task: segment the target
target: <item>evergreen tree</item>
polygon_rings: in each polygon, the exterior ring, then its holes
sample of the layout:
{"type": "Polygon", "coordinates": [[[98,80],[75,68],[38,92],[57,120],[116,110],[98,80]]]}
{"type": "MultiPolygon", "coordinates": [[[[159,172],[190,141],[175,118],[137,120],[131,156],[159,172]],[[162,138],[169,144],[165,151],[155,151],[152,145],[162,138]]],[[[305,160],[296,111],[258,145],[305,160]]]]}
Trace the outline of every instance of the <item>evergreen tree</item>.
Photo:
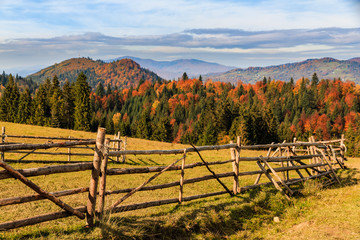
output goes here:
{"type": "Polygon", "coordinates": [[[152,139],[159,141],[168,142],[172,141],[171,136],[171,126],[168,117],[162,117],[154,127],[154,129],[152,135],[152,139]]]}
{"type": "Polygon", "coordinates": [[[28,88],[26,88],[24,92],[20,95],[18,112],[17,117],[17,121],[15,122],[22,123],[29,123],[31,118],[32,110],[32,100],[30,92],[28,88]]]}
{"type": "Polygon", "coordinates": [[[0,102],[0,118],[2,121],[15,122],[17,118],[18,108],[19,98],[20,94],[17,85],[14,80],[13,76],[10,74],[8,78],[8,81],[5,89],[1,97],[0,102]]]}
{"type": "Polygon", "coordinates": [[[312,76],[312,79],[311,84],[312,88],[316,87],[318,85],[319,81],[318,77],[316,73],[315,72],[312,76]]]}
{"type": "Polygon", "coordinates": [[[46,89],[44,84],[41,84],[35,95],[34,102],[34,118],[33,120],[34,124],[42,126],[49,126],[50,124],[51,109],[46,89]]]}
{"type": "Polygon", "coordinates": [[[59,128],[64,126],[63,116],[64,110],[64,101],[58,78],[57,78],[56,74],[53,78],[52,83],[52,89],[50,98],[51,114],[51,126],[59,128]]]}
{"type": "Polygon", "coordinates": [[[85,74],[82,71],[78,76],[75,85],[75,101],[74,122],[74,129],[76,130],[80,130],[89,131],[90,129],[90,120],[91,115],[90,112],[90,87],[87,82],[85,74]]]}
{"type": "Polygon", "coordinates": [[[182,80],[188,80],[189,79],[187,74],[185,71],[182,76],[182,80]]]}
{"type": "Polygon", "coordinates": [[[107,85],[106,95],[108,96],[112,94],[112,91],[110,83],[107,85]]]}
{"type": "Polygon", "coordinates": [[[66,80],[62,90],[63,100],[62,126],[65,128],[70,129],[72,129],[74,125],[74,98],[72,88],[68,80],[66,80]]]}
{"type": "Polygon", "coordinates": [[[101,98],[105,95],[105,91],[103,86],[101,82],[99,82],[98,86],[96,88],[95,92],[96,96],[100,97],[101,98]]]}
{"type": "Polygon", "coordinates": [[[151,130],[150,120],[149,113],[149,112],[146,108],[141,115],[141,117],[138,123],[137,124],[136,136],[139,138],[148,139],[150,139],[151,135],[152,135],[151,130]]]}

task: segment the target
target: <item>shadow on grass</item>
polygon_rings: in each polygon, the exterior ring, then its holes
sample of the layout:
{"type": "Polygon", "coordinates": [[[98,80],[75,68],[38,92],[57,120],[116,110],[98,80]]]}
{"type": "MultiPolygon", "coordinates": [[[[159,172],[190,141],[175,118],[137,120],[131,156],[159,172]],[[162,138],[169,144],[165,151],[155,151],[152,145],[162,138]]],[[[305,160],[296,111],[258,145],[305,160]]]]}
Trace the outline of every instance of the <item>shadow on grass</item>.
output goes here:
{"type": "MultiPolygon", "coordinates": [[[[288,201],[281,193],[271,186],[254,189],[231,198],[227,196],[205,199],[192,202],[181,205],[175,205],[169,210],[147,216],[133,216],[129,217],[111,216],[107,226],[103,229],[103,233],[106,238],[117,239],[191,239],[195,238],[206,239],[218,239],[231,238],[238,239],[250,237],[251,233],[261,228],[266,223],[271,223],[275,217],[282,217],[287,208],[292,207],[297,204],[297,200],[310,196],[300,190],[305,187],[298,183],[299,193],[291,197],[296,201],[288,201]]],[[[354,185],[359,183],[360,175],[360,170],[348,168],[340,170],[337,172],[342,184],[337,184],[331,185],[331,188],[341,188],[345,186],[354,185]]],[[[310,195],[319,190],[315,187],[310,195]]],[[[324,177],[323,181],[329,180],[324,177]]]]}
{"type": "Polygon", "coordinates": [[[267,187],[260,189],[255,189],[243,194],[230,198],[226,196],[202,200],[181,205],[176,205],[169,210],[147,216],[132,216],[128,217],[112,216],[102,226],[102,233],[104,238],[115,239],[192,239],[198,236],[206,236],[211,239],[221,239],[232,236],[237,235],[242,231],[248,231],[259,228],[265,222],[272,221],[273,217],[282,213],[285,208],[289,206],[288,200],[271,187],[267,187]]]}
{"type": "Polygon", "coordinates": [[[73,227],[68,229],[58,228],[45,228],[39,229],[30,233],[22,234],[24,233],[16,234],[14,235],[9,238],[4,238],[0,236],[0,239],[17,239],[22,240],[33,239],[44,238],[48,238],[53,237],[51,238],[55,239],[57,235],[59,239],[63,238],[67,235],[71,236],[75,234],[76,235],[88,235],[95,229],[83,227],[73,227]]]}
{"type": "Polygon", "coordinates": [[[360,179],[360,173],[359,169],[355,168],[348,168],[344,169],[339,169],[337,172],[337,174],[341,180],[345,185],[354,185],[359,183],[360,179]]]}
{"type": "MultiPolygon", "coordinates": [[[[196,238],[205,239],[222,239],[226,238],[241,239],[250,237],[252,233],[264,226],[264,224],[271,223],[275,216],[281,218],[287,208],[295,206],[297,201],[307,197],[319,189],[315,188],[309,194],[293,196],[294,201],[288,201],[281,193],[271,186],[267,186],[251,190],[233,197],[227,195],[189,202],[181,205],[177,204],[167,209],[154,214],[142,216],[121,216],[121,213],[112,216],[100,224],[101,233],[103,239],[192,239],[196,238]]],[[[91,236],[93,229],[88,229],[80,227],[75,227],[64,230],[56,228],[42,229],[29,234],[16,235],[13,239],[29,239],[44,238],[58,236],[61,238],[76,236],[91,236]]],[[[330,188],[340,188],[347,186],[358,184],[360,177],[360,170],[353,168],[348,168],[337,172],[342,184],[334,184],[330,188]]]]}
{"type": "MultiPolygon", "coordinates": [[[[130,158],[126,158],[126,162],[125,164],[128,165],[141,165],[145,166],[160,165],[160,164],[153,160],[149,158],[145,159],[141,158],[132,159],[130,158]]],[[[119,164],[123,164],[125,163],[116,163],[119,164]]]]}

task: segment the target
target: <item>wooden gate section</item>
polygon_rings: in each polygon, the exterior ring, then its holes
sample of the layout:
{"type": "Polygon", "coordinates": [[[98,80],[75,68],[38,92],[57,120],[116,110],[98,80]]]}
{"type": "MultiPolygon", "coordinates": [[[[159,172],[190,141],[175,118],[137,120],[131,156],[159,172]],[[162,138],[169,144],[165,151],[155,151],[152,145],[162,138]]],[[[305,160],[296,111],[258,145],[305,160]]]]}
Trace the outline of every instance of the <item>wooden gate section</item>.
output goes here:
{"type": "MultiPolygon", "coordinates": [[[[93,169],[93,163],[79,163],[56,166],[49,166],[40,168],[24,169],[16,170],[7,163],[3,161],[0,161],[0,167],[6,170],[0,172],[0,179],[4,179],[13,177],[21,182],[36,192],[37,194],[33,195],[0,199],[0,207],[10,205],[17,204],[45,199],[48,199],[61,208],[64,211],[55,212],[9,222],[0,223],[0,230],[4,230],[16,228],[66,217],[74,215],[81,219],[85,218],[86,206],[72,207],[58,198],[58,197],[81,193],[89,191],[89,188],[81,188],[68,190],[57,192],[47,192],[35,183],[28,179],[28,177],[60,173],[81,171],[93,169]]],[[[5,144],[0,146],[0,151],[7,151],[30,150],[45,149],[63,147],[69,147],[85,145],[95,144],[96,140],[87,140],[85,141],[62,142],[58,143],[32,144],[5,144]]],[[[105,134],[105,130],[101,131],[99,130],[98,134],[105,134]]]]}

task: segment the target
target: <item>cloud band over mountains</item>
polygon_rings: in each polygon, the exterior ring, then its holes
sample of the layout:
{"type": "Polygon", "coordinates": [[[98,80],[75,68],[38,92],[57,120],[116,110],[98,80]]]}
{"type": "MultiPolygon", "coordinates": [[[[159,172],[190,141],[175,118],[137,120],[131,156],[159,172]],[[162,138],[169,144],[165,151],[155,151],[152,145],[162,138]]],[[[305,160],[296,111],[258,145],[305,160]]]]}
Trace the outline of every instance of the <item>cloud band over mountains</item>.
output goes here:
{"type": "Polygon", "coordinates": [[[201,58],[206,60],[219,61],[226,64],[240,66],[244,63],[237,63],[236,59],[241,55],[245,59],[262,57],[286,58],[296,53],[299,57],[308,58],[320,56],[328,56],[342,58],[351,55],[360,57],[360,28],[331,28],[276,30],[258,31],[247,31],[239,29],[231,29],[217,28],[215,29],[190,29],[178,33],[159,35],[133,35],[116,37],[93,32],[76,35],[69,35],[50,38],[28,38],[8,39],[0,42],[0,66],[10,62],[15,56],[26,59],[30,57],[44,60],[51,56],[53,60],[55,55],[60,60],[80,55],[103,59],[126,55],[130,55],[146,57],[146,53],[150,56],[169,60],[177,58],[201,58]]]}

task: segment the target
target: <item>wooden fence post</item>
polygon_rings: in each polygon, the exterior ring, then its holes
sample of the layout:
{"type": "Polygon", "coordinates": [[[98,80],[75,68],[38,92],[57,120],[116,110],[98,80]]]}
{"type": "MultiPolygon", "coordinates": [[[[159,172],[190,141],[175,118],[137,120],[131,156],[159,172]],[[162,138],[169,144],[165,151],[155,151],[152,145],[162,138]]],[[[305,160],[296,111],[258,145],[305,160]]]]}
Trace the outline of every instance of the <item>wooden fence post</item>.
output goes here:
{"type": "MultiPolygon", "coordinates": [[[[124,139],[123,150],[126,151],[127,145],[127,136],[125,136],[124,139]]],[[[126,159],[126,155],[122,155],[122,163],[125,163],[126,159]]]]}
{"type": "MultiPolygon", "coordinates": [[[[69,147],[68,150],[68,160],[70,163],[71,159],[71,147],[69,147]]],[[[71,142],[71,136],[69,136],[69,142],[71,142]]]]}
{"type": "Polygon", "coordinates": [[[183,203],[182,202],[183,196],[183,191],[184,175],[184,171],[186,156],[186,148],[184,151],[184,156],[182,160],[181,170],[180,179],[179,197],[179,204],[183,203]]]}
{"type": "Polygon", "coordinates": [[[345,147],[344,143],[345,139],[344,134],[341,135],[340,150],[340,155],[341,163],[344,164],[344,163],[345,157],[344,159],[345,151],[345,147]]]}
{"type": "Polygon", "coordinates": [[[236,194],[239,192],[239,169],[240,151],[240,147],[241,143],[240,142],[241,140],[239,135],[237,138],[237,147],[238,145],[239,149],[233,149],[231,158],[235,160],[233,163],[234,178],[233,187],[233,193],[236,194]]]}
{"type": "MultiPolygon", "coordinates": [[[[233,160],[232,164],[233,168],[234,175],[233,186],[233,191],[235,195],[237,190],[236,188],[237,184],[235,173],[236,171],[235,167],[236,155],[235,150],[234,148],[230,148],[230,152],[231,160],[233,160]]],[[[235,142],[231,141],[230,140],[230,144],[232,144],[235,142]]]]}
{"type": "Polygon", "coordinates": [[[90,228],[94,226],[94,216],[96,204],[96,199],[98,182],[100,170],[100,166],[102,155],[101,150],[102,152],[104,144],[106,129],[104,128],[98,128],[94,155],[92,172],[90,182],[88,198],[86,216],[87,224],[90,228]]]}
{"type": "MultiPolygon", "coordinates": [[[[118,141],[116,143],[117,149],[115,150],[120,151],[121,150],[120,137],[120,132],[119,130],[116,136],[116,140],[118,141]]],[[[116,156],[116,161],[119,162],[119,156],[116,156]]]]}
{"type": "MultiPolygon", "coordinates": [[[[5,128],[3,125],[2,130],[2,144],[6,143],[5,142],[5,128]]],[[[6,152],[2,151],[1,156],[1,160],[4,161],[5,161],[5,153],[6,152]]]]}
{"type": "Polygon", "coordinates": [[[105,143],[104,150],[105,148],[104,157],[101,163],[101,170],[100,168],[101,175],[99,183],[99,203],[97,213],[98,219],[99,221],[102,217],[104,209],[105,198],[106,186],[106,173],[107,169],[108,155],[110,143],[110,139],[108,138],[105,139],[105,143]]]}

